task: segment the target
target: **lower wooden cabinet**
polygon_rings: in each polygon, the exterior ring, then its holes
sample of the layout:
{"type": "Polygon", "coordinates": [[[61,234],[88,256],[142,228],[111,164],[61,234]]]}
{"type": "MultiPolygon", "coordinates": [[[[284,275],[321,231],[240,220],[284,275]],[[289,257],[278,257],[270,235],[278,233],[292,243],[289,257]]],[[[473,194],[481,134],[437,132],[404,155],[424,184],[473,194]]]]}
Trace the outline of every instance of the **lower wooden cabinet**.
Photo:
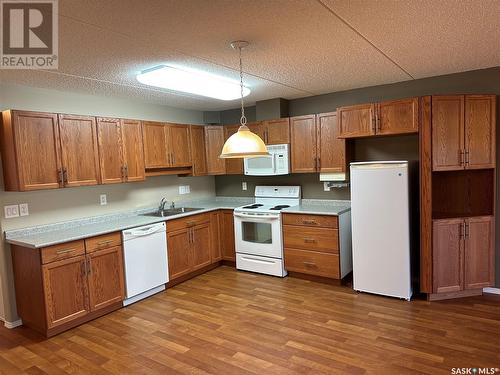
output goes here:
{"type": "Polygon", "coordinates": [[[211,248],[212,253],[211,256],[212,263],[222,260],[222,256],[221,235],[221,218],[222,214],[220,211],[210,212],[210,219],[212,247],[211,248]]]}
{"type": "Polygon", "coordinates": [[[235,244],[234,223],[233,210],[221,210],[220,225],[220,229],[221,239],[220,243],[222,248],[222,259],[235,262],[236,260],[235,248],[235,244]]]}
{"type": "Polygon", "coordinates": [[[339,217],[333,216],[283,213],[283,233],[285,268],[288,271],[335,279],[340,279],[352,271],[352,257],[350,243],[350,213],[346,212],[339,217]],[[341,241],[340,223],[343,224],[344,241],[341,241]]]}
{"type": "Polygon", "coordinates": [[[169,279],[173,280],[209,265],[212,263],[212,247],[214,244],[212,238],[214,231],[212,227],[211,214],[200,214],[169,221],[167,224],[167,247],[169,267],[169,279]]]}
{"type": "Polygon", "coordinates": [[[120,234],[107,235],[108,245],[103,244],[102,236],[96,238],[97,242],[90,239],[86,241],[80,240],[39,249],[26,248],[14,245],[12,247],[13,264],[17,306],[18,313],[24,324],[46,335],[51,336],[121,307],[124,296],[124,268],[120,234]],[[84,246],[91,244],[101,243],[100,248],[84,246]]]}
{"type": "Polygon", "coordinates": [[[482,288],[494,285],[494,216],[482,216],[480,217],[441,219],[433,221],[433,293],[451,293],[482,288]]]}

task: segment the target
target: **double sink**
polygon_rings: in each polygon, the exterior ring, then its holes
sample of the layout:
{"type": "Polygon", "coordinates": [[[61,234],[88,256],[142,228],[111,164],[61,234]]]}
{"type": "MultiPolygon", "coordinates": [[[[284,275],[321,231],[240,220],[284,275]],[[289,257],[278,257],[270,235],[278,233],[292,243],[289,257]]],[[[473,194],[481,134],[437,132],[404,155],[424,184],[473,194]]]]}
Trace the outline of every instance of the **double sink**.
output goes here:
{"type": "Polygon", "coordinates": [[[142,214],[144,216],[165,217],[191,212],[195,211],[202,210],[202,208],[182,207],[178,207],[180,208],[172,208],[161,210],[157,210],[155,211],[142,214]]]}

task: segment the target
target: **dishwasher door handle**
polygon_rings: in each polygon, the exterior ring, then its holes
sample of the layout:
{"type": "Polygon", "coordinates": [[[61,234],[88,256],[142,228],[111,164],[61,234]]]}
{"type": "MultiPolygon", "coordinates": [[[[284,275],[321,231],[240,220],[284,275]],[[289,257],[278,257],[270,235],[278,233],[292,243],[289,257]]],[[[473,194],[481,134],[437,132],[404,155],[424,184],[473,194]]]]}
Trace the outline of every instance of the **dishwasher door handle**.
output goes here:
{"type": "Polygon", "coordinates": [[[123,231],[124,235],[136,237],[140,237],[145,236],[161,231],[165,229],[161,226],[155,226],[157,225],[146,228],[139,230],[133,230],[123,231]]]}

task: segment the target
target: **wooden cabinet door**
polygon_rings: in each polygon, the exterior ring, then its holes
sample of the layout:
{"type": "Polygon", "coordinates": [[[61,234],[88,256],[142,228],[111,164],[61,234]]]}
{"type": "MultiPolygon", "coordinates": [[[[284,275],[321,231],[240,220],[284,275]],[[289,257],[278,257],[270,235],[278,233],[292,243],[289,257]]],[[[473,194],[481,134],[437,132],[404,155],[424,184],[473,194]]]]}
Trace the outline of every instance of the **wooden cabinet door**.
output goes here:
{"type": "Polygon", "coordinates": [[[167,127],[167,137],[169,146],[167,152],[170,152],[170,161],[169,165],[172,167],[188,167],[192,165],[191,151],[189,135],[189,125],[180,125],[168,124],[167,127]]]}
{"type": "Polygon", "coordinates": [[[316,126],[315,115],[307,115],[290,118],[291,142],[291,165],[292,173],[309,173],[317,171],[317,159],[316,126]]]}
{"type": "MultiPolygon", "coordinates": [[[[242,158],[238,158],[234,159],[225,159],[225,174],[229,174],[242,175],[244,174],[244,167],[242,158]]],[[[225,138],[226,141],[229,137],[237,132],[240,126],[239,124],[236,125],[224,126],[225,138]]]]}
{"type": "Polygon", "coordinates": [[[205,144],[206,148],[207,170],[208,175],[216,175],[225,174],[225,160],[220,158],[219,157],[222,151],[223,146],[225,141],[224,136],[224,130],[223,126],[205,126],[205,144]]]}
{"type": "Polygon", "coordinates": [[[496,95],[469,95],[465,97],[465,154],[466,168],[470,169],[489,168],[494,168],[496,163],[496,95]]]}
{"type": "Polygon", "coordinates": [[[202,224],[192,227],[191,230],[192,256],[192,266],[194,270],[204,267],[211,264],[212,243],[210,222],[206,222],[202,224]]]}
{"type": "Polygon", "coordinates": [[[262,122],[254,122],[252,123],[248,123],[247,125],[251,132],[255,133],[257,135],[265,142],[265,129],[262,122]]]}
{"type": "Polygon", "coordinates": [[[290,143],[290,122],[289,118],[280,118],[282,119],[270,120],[264,121],[263,126],[265,130],[264,139],[266,144],[272,145],[279,144],[286,144],[290,143]]]}
{"type": "Polygon", "coordinates": [[[218,261],[222,260],[222,250],[221,241],[220,228],[221,212],[219,211],[209,213],[210,215],[211,237],[212,246],[211,244],[211,262],[214,263],[218,261]]]}
{"type": "Polygon", "coordinates": [[[47,320],[47,326],[49,329],[82,317],[88,314],[90,310],[88,300],[88,292],[86,260],[84,255],[68,259],[46,264],[42,266],[43,272],[43,280],[47,320]]]}
{"type": "Polygon", "coordinates": [[[325,173],[338,172],[346,172],[346,140],[337,138],[339,133],[339,131],[336,112],[317,114],[316,125],[317,123],[318,162],[319,172],[325,173]]]}
{"type": "Polygon", "coordinates": [[[145,162],[145,168],[165,168],[169,166],[169,162],[167,152],[167,141],[165,131],[165,126],[163,123],[155,122],[144,122],[143,125],[144,152],[145,162]]]}
{"type": "Polygon", "coordinates": [[[443,220],[433,220],[433,289],[434,293],[440,293],[455,292],[463,290],[464,286],[463,272],[464,258],[464,243],[463,239],[464,227],[464,219],[443,219],[443,220]]]}
{"type": "Polygon", "coordinates": [[[141,121],[135,120],[130,120],[122,119],[121,122],[124,170],[125,180],[128,182],[145,181],[145,169],[142,125],[141,121]]]}
{"type": "Polygon", "coordinates": [[[459,170],[464,168],[465,155],[464,144],[464,96],[460,95],[456,96],[432,96],[432,167],[433,171],[459,170]]]}
{"type": "Polygon", "coordinates": [[[191,232],[189,227],[182,229],[170,232],[167,231],[167,249],[169,273],[169,279],[172,280],[185,274],[189,273],[192,269],[191,239],[190,236],[191,232]]]}
{"type": "Polygon", "coordinates": [[[64,186],[67,187],[93,185],[97,185],[100,181],[97,134],[95,117],[68,115],[58,115],[59,119],[59,132],[61,144],[61,163],[63,168],[64,178],[64,186]]]}
{"type": "MultiPolygon", "coordinates": [[[[22,191],[42,189],[52,189],[61,187],[60,182],[60,169],[61,171],[59,132],[57,115],[47,113],[12,111],[12,117],[11,121],[12,125],[15,143],[15,149],[10,152],[15,152],[18,170],[19,190],[22,191]]],[[[9,173],[16,173],[9,171],[4,171],[4,174],[9,173]]]]}
{"type": "Polygon", "coordinates": [[[190,131],[191,142],[192,160],[193,176],[202,176],[207,174],[206,152],[205,149],[205,131],[203,126],[192,125],[190,131]]]}
{"type": "Polygon", "coordinates": [[[122,136],[121,123],[119,119],[105,118],[97,118],[97,129],[99,150],[100,172],[102,184],[120,183],[124,180],[122,136]]]}
{"type": "Polygon", "coordinates": [[[377,105],[377,108],[376,135],[384,135],[414,133],[418,132],[419,110],[418,97],[382,102],[377,105]]]}
{"type": "Polygon", "coordinates": [[[342,107],[337,110],[339,125],[339,136],[342,138],[349,138],[364,137],[372,135],[375,135],[375,104],[360,104],[362,105],[357,105],[342,107]]]}
{"type": "Polygon", "coordinates": [[[485,217],[477,217],[466,219],[466,226],[467,224],[465,243],[465,277],[465,289],[478,289],[493,286],[495,281],[494,234],[494,216],[487,216],[485,217]]]}
{"type": "Polygon", "coordinates": [[[90,310],[93,311],[101,309],[118,302],[124,300],[124,268],[121,245],[110,248],[96,251],[88,255],[88,273],[90,310]]]}
{"type": "Polygon", "coordinates": [[[235,251],[235,244],[234,223],[233,210],[223,210],[221,214],[221,225],[220,229],[222,249],[222,258],[225,260],[234,261],[236,260],[235,251]]]}

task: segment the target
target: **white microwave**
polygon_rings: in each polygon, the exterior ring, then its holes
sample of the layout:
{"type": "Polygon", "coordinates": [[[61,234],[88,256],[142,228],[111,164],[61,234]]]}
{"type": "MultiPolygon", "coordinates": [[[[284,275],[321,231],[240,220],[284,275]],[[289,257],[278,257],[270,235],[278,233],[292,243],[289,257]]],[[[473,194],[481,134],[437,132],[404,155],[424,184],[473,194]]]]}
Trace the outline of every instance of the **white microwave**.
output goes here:
{"type": "Polygon", "coordinates": [[[290,167],[289,156],[289,144],[282,144],[278,145],[272,145],[266,146],[270,155],[261,157],[247,158],[244,159],[244,171],[245,175],[261,176],[282,175],[289,174],[290,167]]]}

